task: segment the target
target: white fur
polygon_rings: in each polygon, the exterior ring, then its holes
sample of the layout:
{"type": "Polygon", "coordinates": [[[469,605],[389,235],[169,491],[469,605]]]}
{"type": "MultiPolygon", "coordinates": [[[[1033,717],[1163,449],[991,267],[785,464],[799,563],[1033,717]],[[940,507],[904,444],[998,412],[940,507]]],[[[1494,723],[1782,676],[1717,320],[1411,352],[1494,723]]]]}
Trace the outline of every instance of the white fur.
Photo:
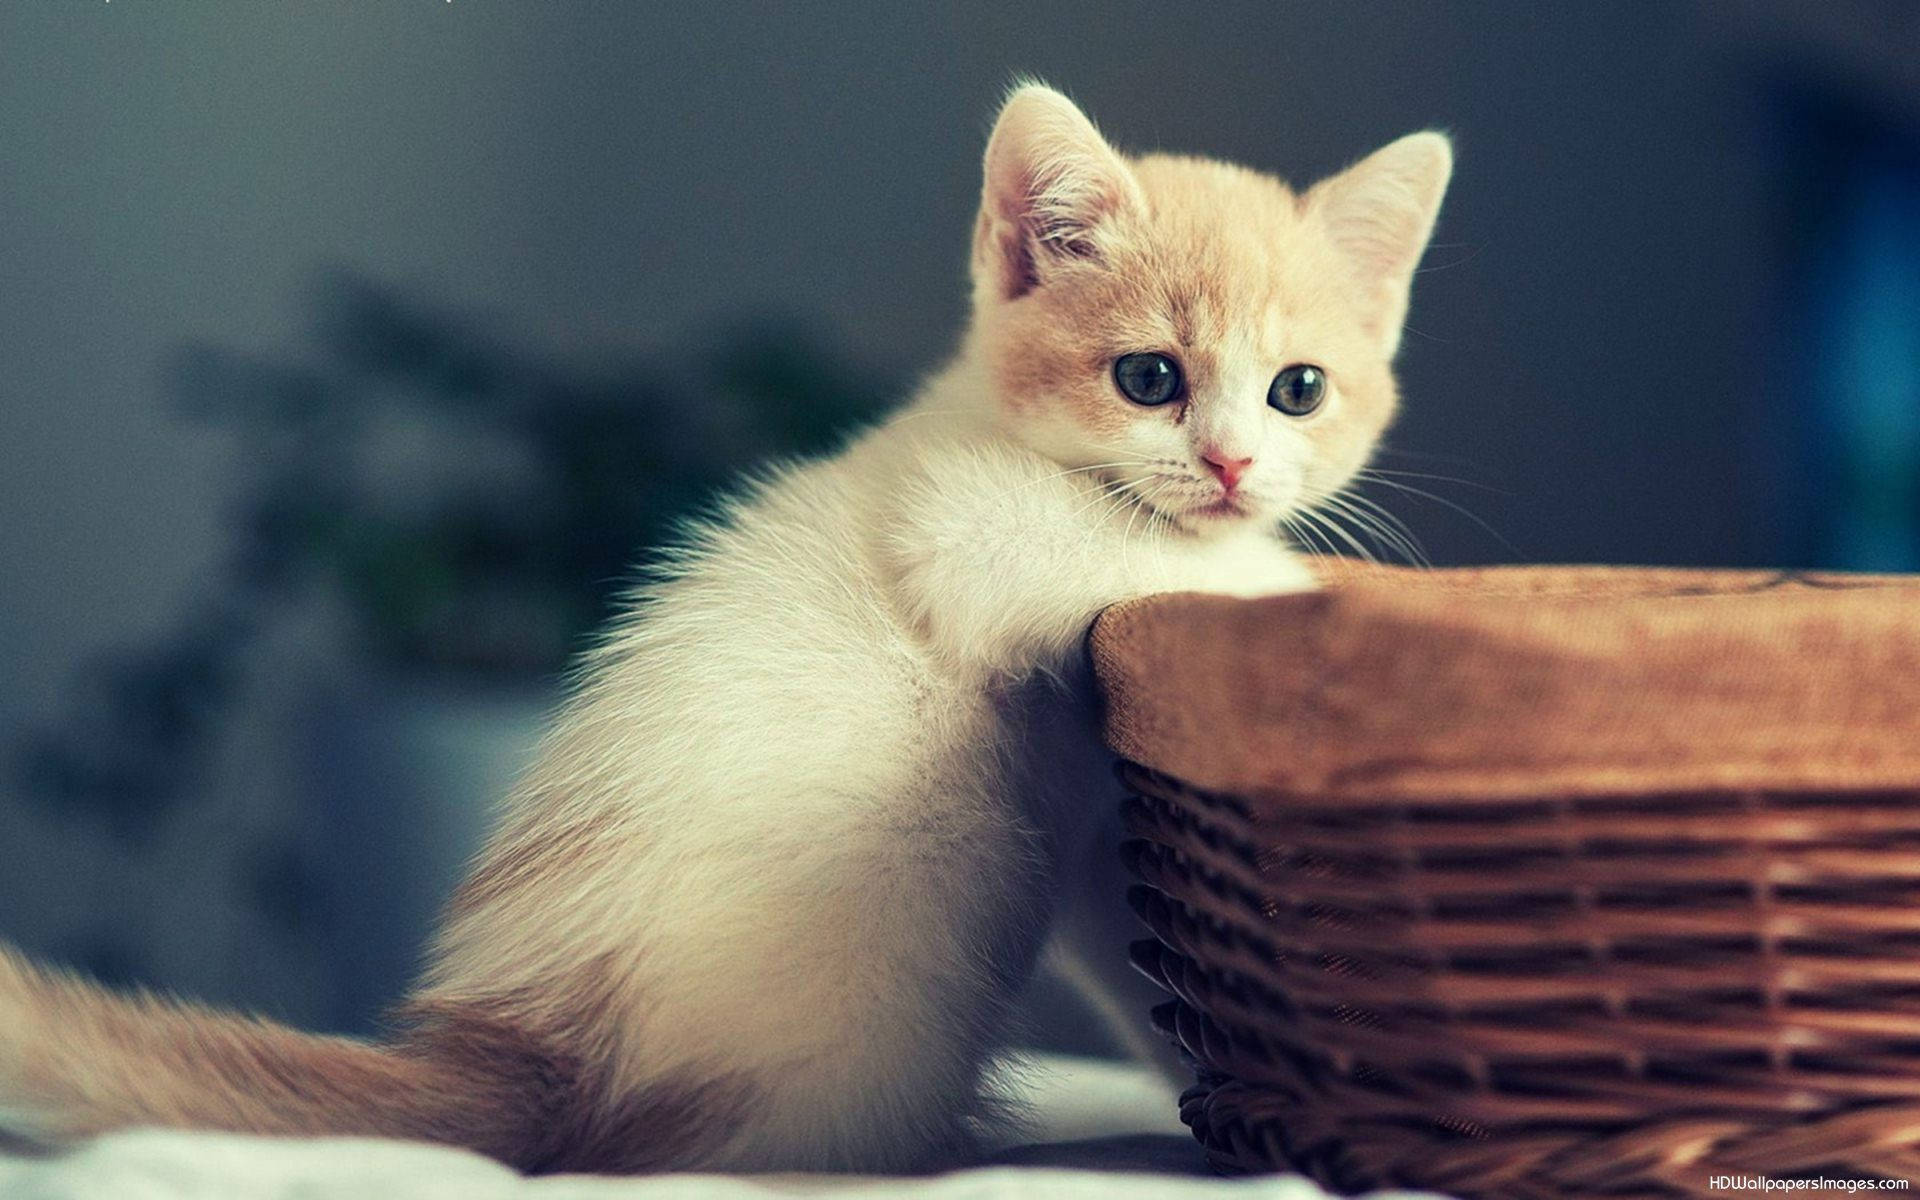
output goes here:
{"type": "MultiPolygon", "coordinates": [[[[1141,523],[1139,510],[995,432],[991,404],[964,362],[930,385],[917,402],[834,458],[778,472],[701,530],[672,572],[609,638],[505,822],[504,842],[555,821],[611,821],[616,852],[594,870],[515,894],[450,926],[429,985],[434,998],[490,999],[567,975],[581,962],[605,956],[625,973],[617,1027],[597,1031],[623,1085],[636,1088],[683,1073],[731,1075],[759,1085],[765,1102],[714,1166],[919,1166],[959,1152],[1007,1001],[1040,947],[1064,855],[1077,855],[1113,792],[1101,766],[1052,779],[1019,744],[1046,721],[1019,685],[1037,672],[1070,672],[1090,620],[1106,604],[1178,588],[1253,593],[1310,586],[1310,576],[1275,538],[1258,534],[1202,542],[1141,523]]],[[[1085,725],[1063,734],[1083,764],[1098,761],[1085,725]]]]}

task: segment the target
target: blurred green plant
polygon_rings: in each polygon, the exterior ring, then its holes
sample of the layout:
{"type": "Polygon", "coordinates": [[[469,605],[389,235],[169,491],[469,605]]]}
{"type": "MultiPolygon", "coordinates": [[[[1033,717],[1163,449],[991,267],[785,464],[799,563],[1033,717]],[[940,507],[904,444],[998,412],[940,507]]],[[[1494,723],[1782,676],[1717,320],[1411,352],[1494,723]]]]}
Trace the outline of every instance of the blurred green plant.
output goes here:
{"type": "Polygon", "coordinates": [[[675,525],[748,465],[822,451],[883,408],[892,383],[855,368],[792,322],[742,323],[697,349],[583,366],[530,351],[466,318],[417,302],[357,276],[336,276],[317,292],[317,357],[313,363],[266,358],[206,345],[187,347],[167,371],[167,391],[184,414],[233,430],[244,469],[232,550],[219,580],[161,643],[116,651],[84,671],[85,698],[62,725],[29,736],[19,759],[29,791],[63,813],[95,813],[120,833],[135,838],[198,778],[234,699],[245,658],[273,617],[316,588],[332,588],[345,603],[369,656],[394,669],[504,678],[546,677],[560,669],[675,525]]]}

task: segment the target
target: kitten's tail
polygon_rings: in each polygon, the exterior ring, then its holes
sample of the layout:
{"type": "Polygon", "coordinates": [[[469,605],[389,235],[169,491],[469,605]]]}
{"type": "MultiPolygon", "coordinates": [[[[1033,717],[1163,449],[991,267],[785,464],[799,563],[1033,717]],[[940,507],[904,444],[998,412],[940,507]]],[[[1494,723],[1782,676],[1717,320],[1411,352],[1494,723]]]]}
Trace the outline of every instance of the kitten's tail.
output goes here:
{"type": "Polygon", "coordinates": [[[283,1135],[376,1135],[462,1145],[529,1170],[541,1166],[541,1144],[570,1088],[569,1076],[502,1027],[444,1012],[418,1012],[408,1032],[389,1045],[298,1032],[269,1022],[143,995],[120,996],[68,976],[38,968],[0,944],[0,1136],[48,1146],[132,1126],[163,1126],[283,1135]]]}

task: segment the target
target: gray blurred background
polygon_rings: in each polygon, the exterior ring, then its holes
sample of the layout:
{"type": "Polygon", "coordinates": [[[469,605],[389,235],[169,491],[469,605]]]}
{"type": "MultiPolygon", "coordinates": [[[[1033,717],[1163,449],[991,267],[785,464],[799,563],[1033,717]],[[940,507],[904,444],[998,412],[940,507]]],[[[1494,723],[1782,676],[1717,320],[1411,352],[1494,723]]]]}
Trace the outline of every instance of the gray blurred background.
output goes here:
{"type": "Polygon", "coordinates": [[[767,454],[816,449],[940,362],[957,337],[978,157],[997,97],[1015,72],[1038,75],[1074,94],[1121,146],[1211,153],[1308,182],[1405,131],[1436,125],[1455,134],[1460,166],[1415,298],[1402,366],[1408,407],[1383,464],[1437,498],[1382,492],[1438,562],[1566,561],[1920,570],[1920,8],[1900,2],[986,4],[513,4],[475,0],[194,6],[124,1],[0,6],[0,662],[0,935],[112,979],[141,979],[335,1028],[363,1028],[406,977],[424,925],[552,696],[554,674],[631,559],[730,471],[767,454]]]}

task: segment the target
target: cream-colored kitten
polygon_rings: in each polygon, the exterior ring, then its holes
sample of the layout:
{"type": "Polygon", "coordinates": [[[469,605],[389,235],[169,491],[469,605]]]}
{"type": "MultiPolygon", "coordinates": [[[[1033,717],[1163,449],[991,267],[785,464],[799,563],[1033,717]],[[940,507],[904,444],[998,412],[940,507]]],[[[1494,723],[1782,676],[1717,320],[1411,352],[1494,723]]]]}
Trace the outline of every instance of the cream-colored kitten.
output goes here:
{"type": "MultiPolygon", "coordinates": [[[[1009,1005],[1113,800],[1076,704],[1056,684],[1078,671],[1081,636],[1102,606],[1141,594],[1188,588],[1247,595],[1312,586],[1308,572],[1274,533],[1282,516],[1340,488],[1367,457],[1397,403],[1391,367],[1410,285],[1451,169],[1448,142],[1432,132],[1408,136],[1302,195],[1246,169],[1200,159],[1119,156],[1059,93],[1027,85],[1010,96],[990,140],[973,251],[974,319],[955,361],[898,414],[833,458],[776,472],[738,497],[607,635],[444,922],[427,973],[383,1045],[319,1037],[173,1003],[115,997],[0,954],[0,1131],[53,1143],[130,1124],[417,1137],[468,1145],[527,1169],[920,1169],[963,1160],[983,1110],[982,1075],[1009,1005]]],[[[1096,939],[1115,924],[1095,903],[1073,925],[1096,939]]]]}

